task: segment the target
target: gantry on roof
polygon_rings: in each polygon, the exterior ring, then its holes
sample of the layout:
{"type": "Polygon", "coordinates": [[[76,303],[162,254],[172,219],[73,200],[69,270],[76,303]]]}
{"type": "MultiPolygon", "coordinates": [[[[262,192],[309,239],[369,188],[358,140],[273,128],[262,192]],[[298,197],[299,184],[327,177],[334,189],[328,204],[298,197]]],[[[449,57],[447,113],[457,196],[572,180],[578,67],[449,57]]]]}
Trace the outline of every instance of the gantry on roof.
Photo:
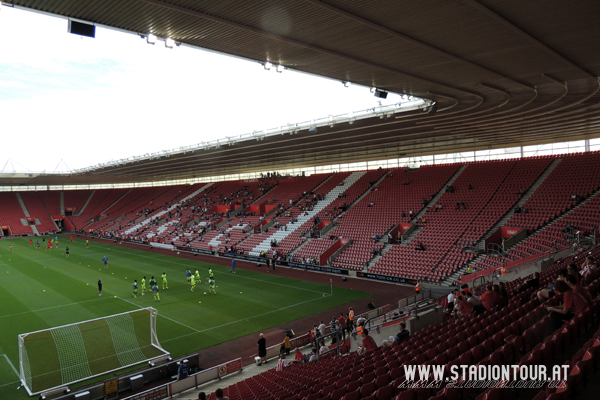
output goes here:
{"type": "Polygon", "coordinates": [[[229,54],[262,63],[268,62],[288,68],[397,93],[404,93],[437,102],[437,113],[412,111],[385,118],[375,117],[319,128],[316,134],[303,130],[295,134],[275,135],[225,146],[108,166],[66,176],[43,176],[0,179],[2,185],[47,185],[159,181],[375,160],[518,146],[600,137],[600,51],[600,36],[597,22],[600,18],[600,3],[596,0],[563,1],[527,0],[412,0],[291,0],[285,1],[161,0],[29,0],[3,3],[145,35],[152,33],[160,39],[170,38],[179,43],[229,54]]]}

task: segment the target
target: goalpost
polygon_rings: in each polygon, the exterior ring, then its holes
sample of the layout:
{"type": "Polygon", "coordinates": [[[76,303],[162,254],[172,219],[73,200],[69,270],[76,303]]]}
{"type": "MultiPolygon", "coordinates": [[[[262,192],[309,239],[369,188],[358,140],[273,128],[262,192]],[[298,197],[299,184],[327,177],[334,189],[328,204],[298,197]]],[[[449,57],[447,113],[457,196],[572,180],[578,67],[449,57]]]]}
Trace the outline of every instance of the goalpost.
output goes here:
{"type": "Polygon", "coordinates": [[[65,389],[68,385],[145,362],[150,362],[168,358],[170,354],[160,346],[156,332],[157,310],[151,307],[77,323],[18,335],[19,351],[19,368],[21,384],[30,396],[42,393],[65,389]]]}

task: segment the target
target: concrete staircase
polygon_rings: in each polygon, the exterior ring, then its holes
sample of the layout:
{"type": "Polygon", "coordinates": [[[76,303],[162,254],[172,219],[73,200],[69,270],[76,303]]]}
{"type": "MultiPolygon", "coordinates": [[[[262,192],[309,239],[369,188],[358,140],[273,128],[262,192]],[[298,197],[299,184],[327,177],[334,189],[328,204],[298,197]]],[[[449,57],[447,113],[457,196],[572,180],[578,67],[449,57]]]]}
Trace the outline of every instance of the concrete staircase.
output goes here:
{"type": "Polygon", "coordinates": [[[353,202],[347,207],[346,211],[345,211],[332,220],[334,221],[338,221],[336,220],[344,215],[357,204],[376,187],[382,182],[389,173],[389,171],[388,171],[380,178],[353,202]]]}
{"type": "MultiPolygon", "coordinates": [[[[25,217],[31,217],[22,199],[22,198],[18,192],[14,192],[17,198],[25,217]]],[[[40,235],[39,231],[35,225],[29,225],[33,232],[35,234],[39,236],[40,235]]]]}
{"type": "Polygon", "coordinates": [[[555,159],[546,170],[523,195],[515,205],[492,227],[483,237],[478,243],[477,247],[478,247],[480,252],[485,252],[485,240],[490,236],[498,229],[506,224],[511,217],[513,216],[516,206],[522,207],[525,203],[536,191],[543,183],[556,167],[560,163],[561,159],[555,159]]]}
{"type": "MultiPolygon", "coordinates": [[[[178,202],[172,205],[165,210],[161,211],[149,218],[146,218],[137,224],[123,232],[126,234],[129,234],[142,227],[148,224],[154,220],[168,214],[171,211],[177,208],[177,206],[182,204],[183,202],[193,198],[194,197],[205,190],[213,184],[209,183],[204,185],[178,202]]],[[[165,231],[168,224],[164,224],[164,226],[161,226],[162,230],[159,227],[159,234],[165,231]]],[[[154,236],[147,235],[149,238],[154,236]]]]}
{"type": "MultiPolygon", "coordinates": [[[[446,186],[454,184],[453,183],[467,167],[466,165],[462,165],[455,173],[438,192],[429,202],[427,205],[432,206],[437,203],[437,202],[445,192],[446,186]]],[[[425,214],[427,210],[427,207],[423,207],[423,209],[417,213],[414,217],[410,222],[413,223],[415,222],[425,214]]]]}
{"type": "MultiPolygon", "coordinates": [[[[133,190],[133,189],[134,188],[130,189],[121,196],[109,206],[103,210],[101,210],[100,214],[106,214],[98,219],[100,221],[108,217],[109,211],[112,207],[116,205],[124,198],[133,190]]],[[[117,218],[115,218],[115,221],[118,221],[120,219],[122,219],[122,215],[117,218]]],[[[109,227],[112,227],[118,224],[118,222],[114,224],[109,227]]]]}
{"type": "Polygon", "coordinates": [[[468,267],[468,266],[472,266],[485,257],[485,254],[481,254],[476,257],[462,266],[453,273],[446,277],[446,279],[441,282],[440,283],[441,286],[453,286],[453,282],[457,279],[463,274],[464,274],[468,267]]]}
{"type": "Polygon", "coordinates": [[[311,219],[330,204],[338,198],[338,195],[344,192],[367,173],[363,171],[361,172],[355,172],[349,175],[345,180],[343,185],[334,187],[332,190],[325,195],[323,200],[319,201],[314,207],[312,211],[308,211],[306,215],[302,214],[297,217],[297,223],[291,224],[287,224],[289,230],[277,230],[249,252],[250,255],[256,256],[260,255],[261,251],[267,251],[271,249],[271,241],[274,239],[280,242],[303,225],[303,224],[311,219]]]}
{"type": "Polygon", "coordinates": [[[289,253],[289,256],[292,256],[299,250],[307,244],[313,239],[311,238],[307,238],[307,240],[306,240],[294,249],[289,253]]]}
{"type": "Polygon", "coordinates": [[[80,210],[78,210],[77,214],[74,215],[78,216],[81,216],[94,195],[96,191],[94,189],[90,194],[88,198],[80,210]]]}
{"type": "Polygon", "coordinates": [[[413,239],[417,236],[420,231],[424,229],[424,226],[416,226],[409,236],[399,244],[402,246],[406,246],[410,244],[413,239]]]}
{"type": "Polygon", "coordinates": [[[392,250],[393,245],[391,244],[386,243],[382,249],[381,248],[380,254],[379,254],[371,259],[364,270],[368,270],[370,268],[375,265],[375,263],[381,259],[391,248],[392,250]]]}

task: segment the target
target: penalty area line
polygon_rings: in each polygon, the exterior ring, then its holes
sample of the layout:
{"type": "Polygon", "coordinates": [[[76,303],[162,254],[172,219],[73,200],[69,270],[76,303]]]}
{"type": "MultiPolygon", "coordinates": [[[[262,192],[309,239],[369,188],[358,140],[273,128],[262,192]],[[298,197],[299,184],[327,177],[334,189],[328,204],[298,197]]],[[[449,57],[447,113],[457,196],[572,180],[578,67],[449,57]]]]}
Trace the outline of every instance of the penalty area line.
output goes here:
{"type": "Polygon", "coordinates": [[[99,298],[91,300],[88,300],[80,302],[70,303],[57,306],[49,307],[41,309],[26,311],[18,313],[11,314],[5,315],[0,316],[0,319],[5,318],[22,315],[30,313],[35,313],[49,310],[61,308],[71,306],[78,305],[90,302],[102,300],[106,298],[107,297],[103,298],[99,298]]]}
{"type": "MultiPolygon", "coordinates": [[[[308,300],[283,307],[263,313],[251,316],[250,317],[241,319],[201,330],[196,330],[196,333],[201,333],[210,331],[215,329],[219,329],[230,325],[242,322],[246,322],[251,319],[264,316],[270,314],[288,309],[297,306],[312,302],[316,300],[320,300],[324,297],[332,296],[329,294],[323,293],[323,297],[318,297],[314,299],[308,300]]],[[[188,336],[196,334],[191,332],[190,334],[182,335],[171,339],[161,340],[161,343],[167,342],[180,339],[188,336]]]]}
{"type": "MultiPolygon", "coordinates": [[[[182,323],[176,320],[166,316],[159,313],[159,316],[178,324],[187,328],[191,330],[195,331],[195,333],[199,333],[202,332],[192,327],[182,323]]],[[[135,303],[119,296],[114,296],[121,300],[131,304],[139,308],[139,309],[143,309],[146,307],[142,307],[135,303]]]]}
{"type": "MultiPolygon", "coordinates": [[[[16,368],[7,355],[8,354],[1,354],[6,360],[9,365],[14,372],[16,376],[20,379],[20,377],[19,373],[16,368]]],[[[17,382],[12,382],[15,383],[17,382]]],[[[19,380],[18,382],[20,382],[19,380]]]]}

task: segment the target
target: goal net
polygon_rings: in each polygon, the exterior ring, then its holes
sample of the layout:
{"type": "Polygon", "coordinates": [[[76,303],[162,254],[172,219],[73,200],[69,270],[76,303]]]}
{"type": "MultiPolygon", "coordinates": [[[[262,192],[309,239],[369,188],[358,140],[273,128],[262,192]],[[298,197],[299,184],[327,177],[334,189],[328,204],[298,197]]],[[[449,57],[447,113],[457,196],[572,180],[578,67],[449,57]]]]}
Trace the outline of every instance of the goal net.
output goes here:
{"type": "Polygon", "coordinates": [[[156,332],[157,311],[152,307],[134,311],[24,334],[18,336],[20,377],[22,384],[30,395],[46,392],[137,364],[169,357],[169,353],[161,347],[156,332]]]}

